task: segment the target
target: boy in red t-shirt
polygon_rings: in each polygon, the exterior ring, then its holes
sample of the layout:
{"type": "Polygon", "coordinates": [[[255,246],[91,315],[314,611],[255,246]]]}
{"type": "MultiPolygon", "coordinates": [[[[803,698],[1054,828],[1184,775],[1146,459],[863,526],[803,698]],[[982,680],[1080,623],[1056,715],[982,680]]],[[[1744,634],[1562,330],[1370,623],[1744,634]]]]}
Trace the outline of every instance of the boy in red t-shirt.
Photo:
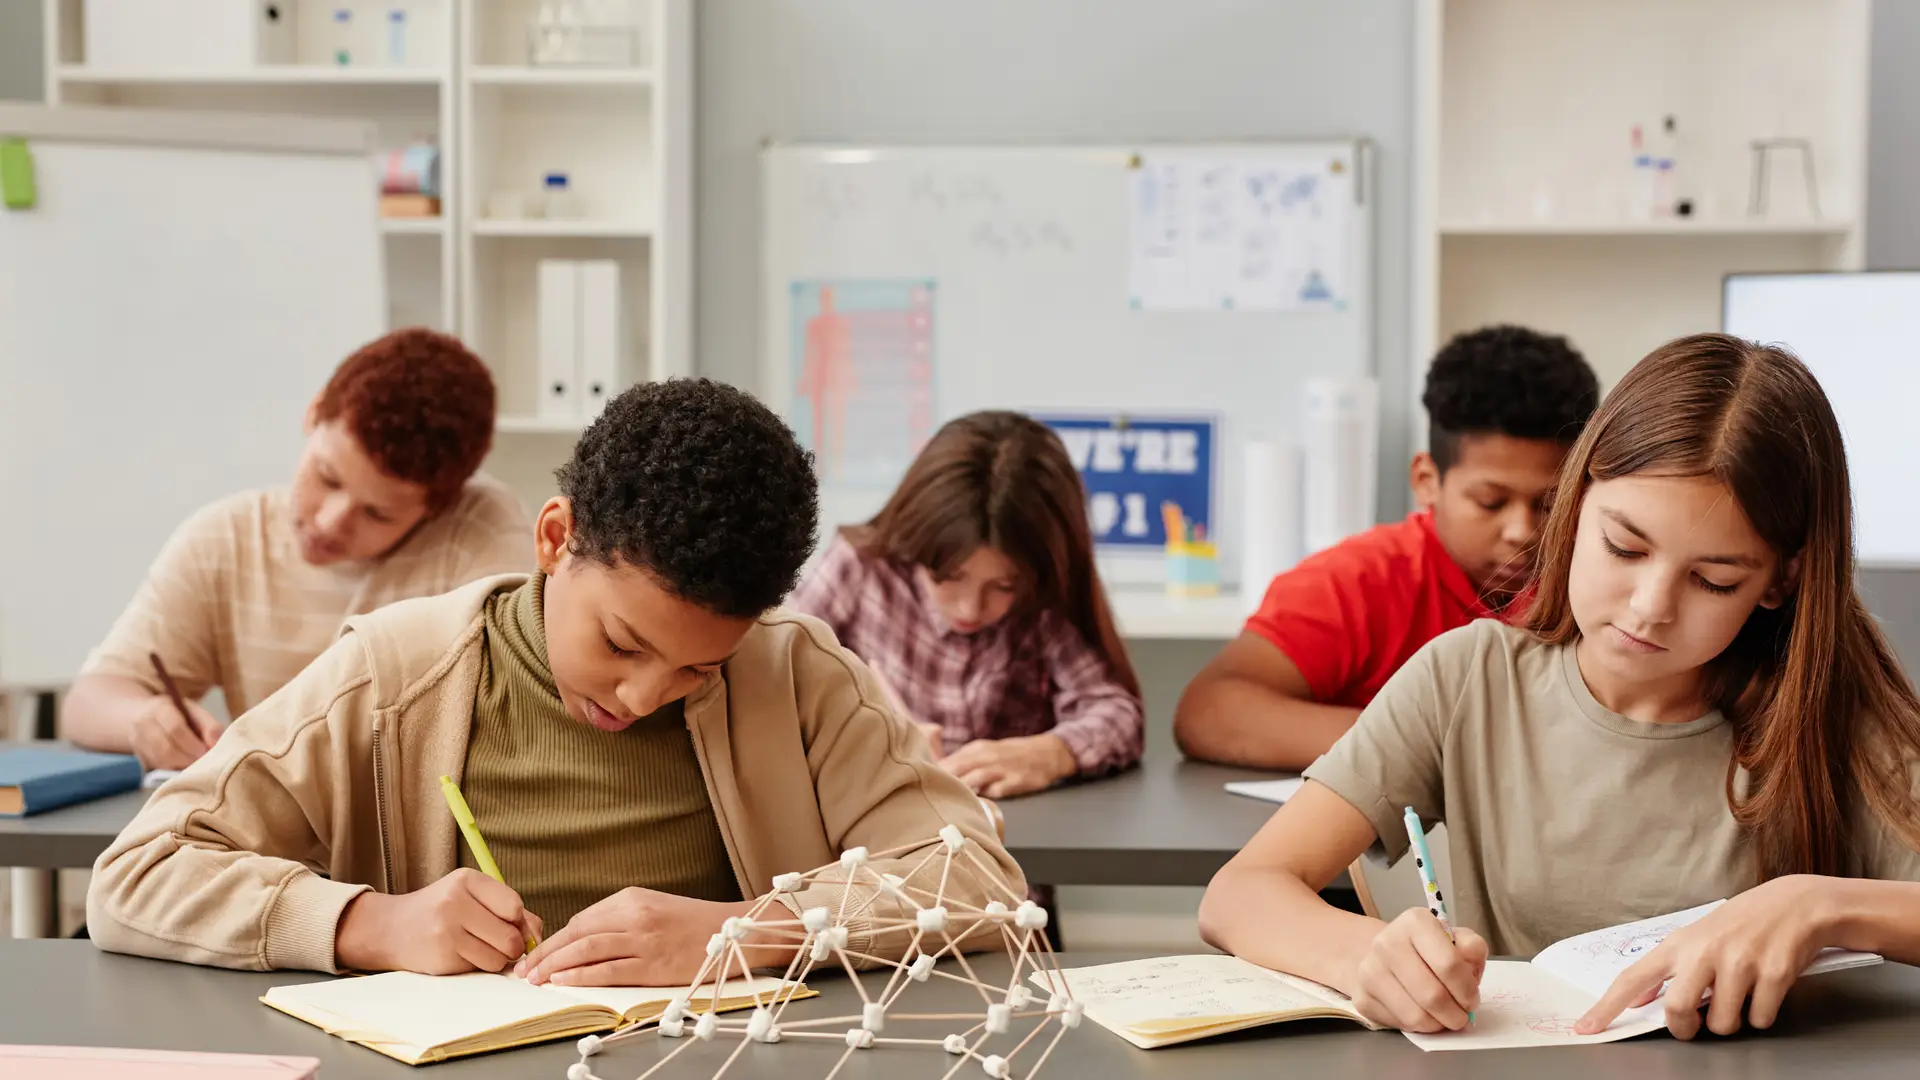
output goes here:
{"type": "Polygon", "coordinates": [[[1431,450],[1414,455],[1409,474],[1418,509],[1401,522],[1379,526],[1318,553],[1274,579],[1243,631],[1192,680],[1175,711],[1175,738],[1188,757],[1270,769],[1302,770],[1343,735],[1390,675],[1430,639],[1473,620],[1497,615],[1532,575],[1536,538],[1562,459],[1600,399],[1595,374],[1567,339],[1512,326],[1495,326],[1456,336],[1438,353],[1428,373],[1423,399],[1430,417],[1431,450]]]}

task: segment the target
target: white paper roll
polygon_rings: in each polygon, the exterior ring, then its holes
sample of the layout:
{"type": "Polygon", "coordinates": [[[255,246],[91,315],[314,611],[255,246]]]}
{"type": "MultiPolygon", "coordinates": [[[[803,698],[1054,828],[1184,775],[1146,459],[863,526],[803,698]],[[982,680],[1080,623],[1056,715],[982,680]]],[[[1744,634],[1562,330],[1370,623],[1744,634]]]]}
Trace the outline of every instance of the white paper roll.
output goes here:
{"type": "Polygon", "coordinates": [[[1305,466],[1304,537],[1305,553],[1318,552],[1374,525],[1378,428],[1378,383],[1370,379],[1313,379],[1305,385],[1304,450],[1305,466]]]}
{"type": "Polygon", "coordinates": [[[1244,609],[1249,613],[1257,609],[1272,578],[1292,567],[1301,558],[1302,460],[1298,447],[1291,442],[1253,441],[1245,445],[1241,513],[1245,529],[1242,546],[1240,586],[1244,609]]]}

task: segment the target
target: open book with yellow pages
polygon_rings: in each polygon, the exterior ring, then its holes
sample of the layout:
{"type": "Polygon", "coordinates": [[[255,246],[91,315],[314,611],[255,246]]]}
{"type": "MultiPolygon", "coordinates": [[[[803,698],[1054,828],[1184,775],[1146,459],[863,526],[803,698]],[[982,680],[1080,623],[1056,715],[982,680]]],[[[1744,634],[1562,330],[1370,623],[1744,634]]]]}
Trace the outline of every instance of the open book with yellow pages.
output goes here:
{"type": "MultiPolygon", "coordinates": [[[[391,972],[376,975],[273,987],[260,999],[265,1005],[412,1066],[655,1021],[675,997],[690,995],[686,987],[645,988],[535,986],[512,976],[478,973],[444,976],[391,972]]],[[[689,1013],[737,1010],[780,999],[817,996],[803,985],[772,977],[728,980],[716,994],[711,984],[688,1000],[689,1013]]]]}

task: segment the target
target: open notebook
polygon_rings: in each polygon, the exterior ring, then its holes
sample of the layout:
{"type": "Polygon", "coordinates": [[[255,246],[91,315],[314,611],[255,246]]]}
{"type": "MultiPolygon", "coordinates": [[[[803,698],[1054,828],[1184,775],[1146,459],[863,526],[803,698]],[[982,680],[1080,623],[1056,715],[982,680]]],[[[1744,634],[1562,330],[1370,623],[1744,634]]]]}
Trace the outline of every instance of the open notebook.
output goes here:
{"type": "MultiPolygon", "coordinates": [[[[1141,1048],[1150,1049],[1270,1024],[1314,1018],[1344,1018],[1372,1028],[1344,994],[1316,982],[1273,971],[1231,956],[1215,954],[1165,957],[1066,970],[1060,974],[1073,998],[1084,1005],[1086,1016],[1141,1048]]],[[[1031,981],[1051,992],[1061,988],[1049,984],[1046,973],[1035,973],[1031,981]]]]}
{"type": "MultiPolygon", "coordinates": [[[[1062,971],[1071,994],[1085,1005],[1085,1015],[1138,1047],[1151,1049],[1265,1025],[1315,1018],[1343,1018],[1372,1028],[1345,994],[1328,987],[1221,954],[1156,958],[1062,971]]],[[[1658,1030],[1665,1026],[1661,1002],[1623,1015],[1605,1032],[1588,1036],[1573,1035],[1573,1024],[1605,992],[1615,977],[1670,933],[1706,915],[1724,900],[1686,911],[1591,932],[1554,943],[1529,962],[1493,961],[1487,965],[1475,1024],[1463,1032],[1405,1036],[1424,1050],[1486,1049],[1608,1042],[1658,1030]]],[[[1803,973],[1808,975],[1880,963],[1879,955],[1830,949],[1820,953],[1803,973]]],[[[1045,973],[1036,973],[1032,981],[1050,990],[1045,973]]]]}
{"type": "MultiPolygon", "coordinates": [[[[408,1064],[417,1065],[656,1020],[675,996],[687,993],[686,988],[568,988],[534,985],[510,976],[476,973],[446,976],[395,972],[270,988],[260,1001],[282,1012],[408,1064]]],[[[772,977],[728,981],[719,992],[718,1011],[741,1009],[789,995],[796,999],[817,996],[804,986],[772,977]]],[[[691,1000],[688,1011],[701,1012],[715,1007],[711,986],[691,1000]]]]}
{"type": "MultiPolygon", "coordinates": [[[[1665,1029],[1664,1003],[1658,1000],[1643,1008],[1622,1013],[1606,1031],[1591,1035],[1574,1035],[1573,1024],[1608,990],[1615,978],[1671,933],[1707,915],[1725,901],[1717,901],[1684,911],[1591,932],[1553,943],[1528,962],[1490,961],[1481,983],[1481,1003],[1473,1026],[1463,1031],[1426,1035],[1408,1033],[1407,1037],[1424,1050],[1466,1050],[1568,1045],[1614,1041],[1665,1029]]],[[[1882,956],[1829,948],[1816,955],[1801,975],[1810,975],[1882,963],[1882,956]]]]}

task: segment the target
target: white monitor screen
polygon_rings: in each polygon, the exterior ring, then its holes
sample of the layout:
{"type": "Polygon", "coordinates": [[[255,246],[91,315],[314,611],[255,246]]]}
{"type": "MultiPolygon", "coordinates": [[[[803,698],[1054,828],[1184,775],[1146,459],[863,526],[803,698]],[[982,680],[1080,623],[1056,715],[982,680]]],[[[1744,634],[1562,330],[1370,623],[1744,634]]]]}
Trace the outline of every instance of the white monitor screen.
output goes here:
{"type": "Polygon", "coordinates": [[[1920,324],[1920,272],[1839,273],[1731,275],[1726,279],[1722,329],[1738,337],[1786,346],[1801,358],[1819,379],[1837,415],[1845,443],[1853,491],[1857,555],[1862,562],[1920,564],[1920,411],[1920,362],[1916,362],[1914,336],[1920,324]]]}

